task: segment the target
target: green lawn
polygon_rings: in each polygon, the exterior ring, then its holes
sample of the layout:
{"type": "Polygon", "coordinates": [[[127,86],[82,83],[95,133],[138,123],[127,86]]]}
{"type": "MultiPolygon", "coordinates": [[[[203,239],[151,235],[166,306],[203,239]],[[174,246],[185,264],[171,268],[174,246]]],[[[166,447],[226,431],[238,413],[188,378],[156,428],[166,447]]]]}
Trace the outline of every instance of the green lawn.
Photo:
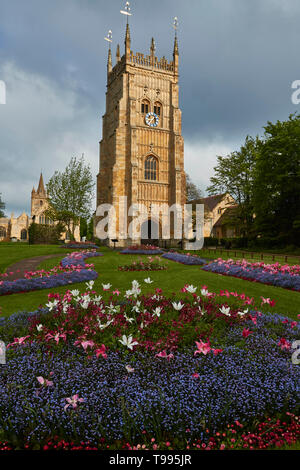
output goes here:
{"type": "Polygon", "coordinates": [[[5,272],[7,267],[23,259],[31,258],[37,256],[41,256],[51,254],[59,254],[65,251],[58,245],[30,245],[26,243],[6,243],[0,242],[0,272],[5,272]]]}
{"type": "MultiPolygon", "coordinates": [[[[157,287],[162,288],[164,293],[168,295],[174,293],[179,294],[179,290],[187,283],[197,286],[207,285],[210,291],[218,292],[221,288],[242,293],[254,298],[259,306],[261,296],[268,297],[276,301],[276,306],[271,311],[281,313],[295,319],[300,312],[300,293],[284,289],[246,281],[203,271],[199,266],[187,266],[167,260],[162,261],[169,267],[166,271],[149,272],[124,272],[118,271],[118,266],[130,263],[142,257],[135,255],[123,255],[105,248],[100,248],[105,256],[91,259],[87,261],[94,264],[99,276],[95,283],[95,290],[102,295],[102,283],[111,283],[113,287],[120,290],[122,295],[130,288],[132,280],[136,279],[143,284],[143,292],[152,292],[157,287]],[[154,282],[150,286],[142,281],[149,276],[154,282]]],[[[46,290],[0,297],[0,306],[3,315],[9,315],[18,311],[31,311],[47,302],[47,294],[52,290],[46,290]]],[[[49,268],[60,262],[62,256],[43,262],[40,267],[49,268]]],[[[78,289],[84,292],[85,284],[72,284],[72,289],[78,289]]],[[[65,292],[70,286],[56,288],[55,292],[65,292]]]]}

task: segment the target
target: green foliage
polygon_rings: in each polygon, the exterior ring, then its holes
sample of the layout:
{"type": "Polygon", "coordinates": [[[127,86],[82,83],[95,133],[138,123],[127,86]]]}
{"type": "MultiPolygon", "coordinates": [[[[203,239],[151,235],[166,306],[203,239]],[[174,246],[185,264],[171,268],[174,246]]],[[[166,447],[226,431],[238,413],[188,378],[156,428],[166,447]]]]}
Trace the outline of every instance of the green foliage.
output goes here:
{"type": "Polygon", "coordinates": [[[64,226],[60,223],[54,225],[50,225],[36,224],[34,221],[30,226],[28,231],[29,233],[29,244],[58,244],[64,230],[64,226]]]}
{"type": "Polygon", "coordinates": [[[90,215],[92,200],[94,193],[94,182],[90,167],[85,164],[83,156],[79,159],[72,157],[64,172],[56,171],[47,185],[47,190],[49,197],[50,206],[46,214],[52,220],[61,222],[67,229],[73,240],[76,226],[80,223],[80,218],[86,218],[90,215]]]}
{"type": "Polygon", "coordinates": [[[5,203],[2,201],[1,196],[1,192],[0,195],[0,217],[5,217],[4,208],[5,210],[5,203]]]}
{"type": "Polygon", "coordinates": [[[265,128],[265,137],[260,143],[256,162],[253,198],[254,210],[256,215],[255,224],[257,234],[267,238],[286,237],[286,242],[300,246],[300,116],[291,115],[288,121],[273,123],[269,122],[265,128]]]}

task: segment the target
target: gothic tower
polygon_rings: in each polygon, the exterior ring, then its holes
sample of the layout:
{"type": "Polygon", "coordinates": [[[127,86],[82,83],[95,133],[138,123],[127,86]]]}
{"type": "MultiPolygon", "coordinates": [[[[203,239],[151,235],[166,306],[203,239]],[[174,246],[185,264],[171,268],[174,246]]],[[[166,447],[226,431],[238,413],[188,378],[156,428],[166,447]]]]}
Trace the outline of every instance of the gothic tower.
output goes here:
{"type": "Polygon", "coordinates": [[[39,222],[39,217],[42,217],[44,212],[47,208],[48,206],[47,195],[44,184],[43,177],[42,173],[41,172],[37,191],[33,186],[33,188],[31,194],[31,217],[35,216],[36,218],[36,222],[39,222]]]}
{"type": "MultiPolygon", "coordinates": [[[[111,50],[109,49],[107,68],[106,110],[103,120],[102,140],[100,144],[100,169],[97,179],[97,207],[102,204],[114,204],[117,216],[117,238],[120,238],[121,224],[119,218],[119,197],[127,196],[128,207],[133,204],[143,204],[150,215],[152,204],[166,204],[171,207],[175,203],[182,206],[186,203],[184,161],[184,144],[181,132],[181,111],[179,107],[179,77],[178,73],[179,57],[177,36],[174,43],[173,60],[169,61],[164,57],[159,60],[155,54],[155,43],[152,37],[149,56],[139,53],[134,54],[131,49],[131,40],[129,24],[127,22],[125,41],[125,53],[121,58],[119,45],[117,46],[116,65],[112,64],[111,50]]],[[[126,241],[119,244],[126,245],[126,241]]]]}

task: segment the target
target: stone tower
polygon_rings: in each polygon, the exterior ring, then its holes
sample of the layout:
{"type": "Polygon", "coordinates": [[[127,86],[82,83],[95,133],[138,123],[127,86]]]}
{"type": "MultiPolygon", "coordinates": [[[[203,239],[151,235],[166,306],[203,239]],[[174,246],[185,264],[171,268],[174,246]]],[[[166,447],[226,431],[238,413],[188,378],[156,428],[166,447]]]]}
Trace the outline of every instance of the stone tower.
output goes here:
{"type": "MultiPolygon", "coordinates": [[[[48,205],[47,199],[47,195],[44,184],[43,177],[42,173],[41,173],[37,190],[33,187],[31,194],[31,217],[35,216],[37,224],[38,222],[39,224],[39,217],[43,217],[43,212],[47,209],[48,205]]],[[[40,223],[44,223],[43,219],[42,218],[40,223]]]]}
{"type": "MultiPolygon", "coordinates": [[[[181,132],[181,111],[179,107],[179,77],[178,72],[179,56],[177,36],[174,43],[173,60],[169,61],[164,57],[159,60],[155,54],[155,43],[152,37],[149,56],[139,53],[134,54],[131,49],[131,40],[129,24],[126,25],[125,53],[121,58],[119,44],[117,47],[116,62],[113,67],[111,49],[108,54],[107,73],[106,111],[103,120],[102,140],[100,144],[100,169],[97,179],[97,207],[102,204],[113,204],[117,215],[116,226],[120,246],[128,244],[131,240],[121,241],[121,222],[119,216],[119,198],[126,195],[128,207],[134,204],[142,204],[148,209],[144,219],[149,218],[152,204],[184,205],[186,201],[184,162],[184,144],[181,132]]],[[[100,220],[96,217],[95,223],[100,220]]],[[[130,219],[124,223],[130,223],[130,219]]]]}

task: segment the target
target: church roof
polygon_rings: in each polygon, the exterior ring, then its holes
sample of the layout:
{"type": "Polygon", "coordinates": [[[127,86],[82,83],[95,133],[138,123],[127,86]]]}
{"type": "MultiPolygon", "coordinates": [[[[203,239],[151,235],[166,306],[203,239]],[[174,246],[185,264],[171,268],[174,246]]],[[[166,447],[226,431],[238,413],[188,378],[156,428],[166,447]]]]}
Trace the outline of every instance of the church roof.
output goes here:
{"type": "Polygon", "coordinates": [[[211,211],[222,201],[226,194],[224,193],[222,194],[216,195],[198,199],[198,200],[189,201],[189,203],[194,204],[204,204],[205,207],[210,211],[211,211]]]}

